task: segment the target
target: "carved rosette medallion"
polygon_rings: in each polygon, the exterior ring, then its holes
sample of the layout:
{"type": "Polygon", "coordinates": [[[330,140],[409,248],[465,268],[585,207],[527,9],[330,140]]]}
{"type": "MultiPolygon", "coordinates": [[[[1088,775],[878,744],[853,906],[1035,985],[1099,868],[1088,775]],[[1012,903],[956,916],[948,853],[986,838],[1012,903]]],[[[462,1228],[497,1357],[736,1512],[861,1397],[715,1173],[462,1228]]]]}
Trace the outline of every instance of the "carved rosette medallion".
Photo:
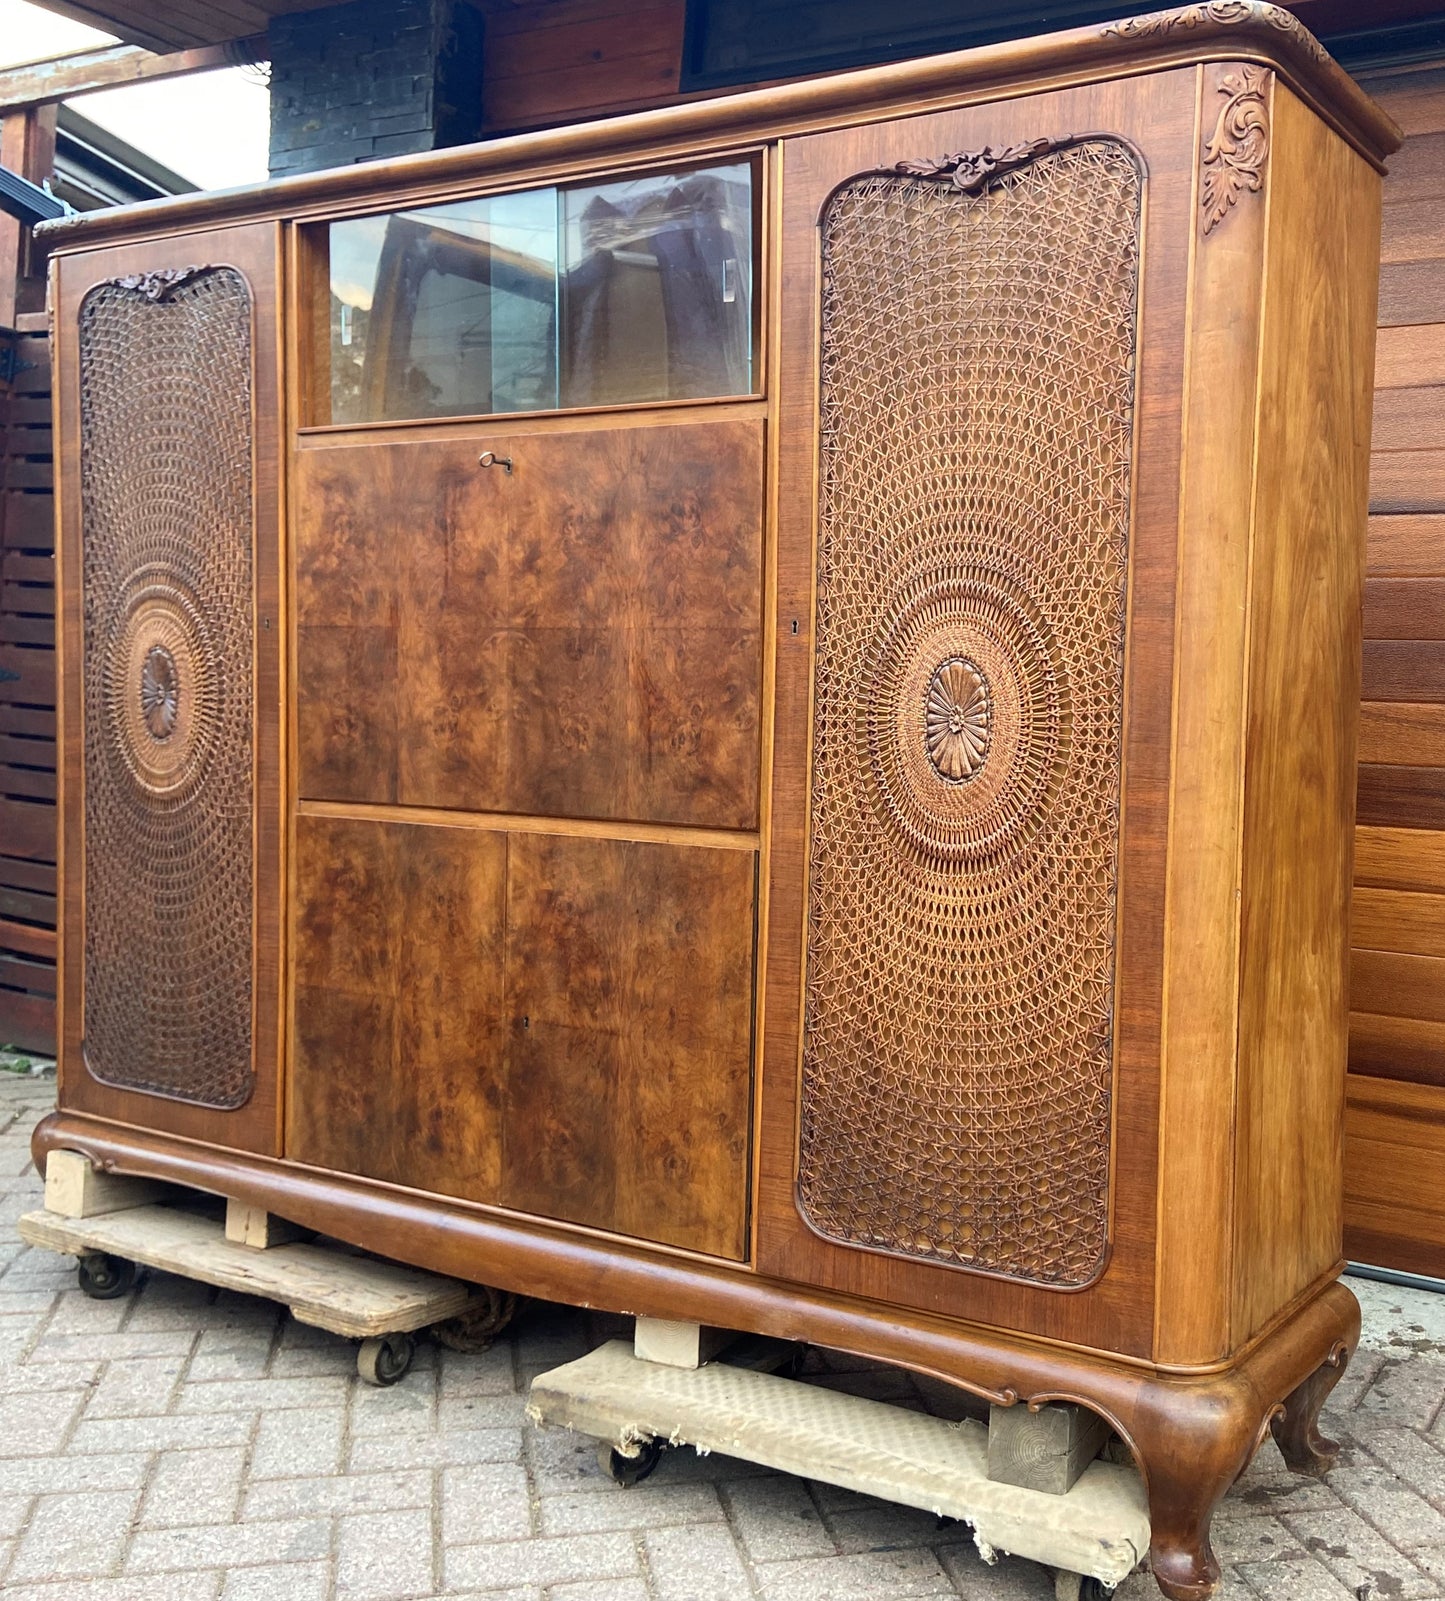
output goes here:
{"type": "Polygon", "coordinates": [[[140,692],[142,718],[152,737],[158,741],[169,739],[175,730],[179,701],[179,679],[174,658],[163,645],[157,644],[151,647],[142,666],[140,692]]]}
{"type": "Polygon", "coordinates": [[[1201,204],[1203,215],[1203,231],[1207,235],[1221,222],[1243,193],[1257,193],[1261,188],[1270,146],[1269,114],[1267,100],[1271,74],[1264,68],[1246,67],[1223,76],[1217,91],[1227,98],[1202,154],[1201,204]]]}
{"type": "Polygon", "coordinates": [[[954,657],[939,665],[930,682],[924,710],[924,739],[930,761],[941,778],[950,783],[966,783],[980,771],[988,750],[991,720],[987,682],[974,664],[965,658],[954,657]]]}

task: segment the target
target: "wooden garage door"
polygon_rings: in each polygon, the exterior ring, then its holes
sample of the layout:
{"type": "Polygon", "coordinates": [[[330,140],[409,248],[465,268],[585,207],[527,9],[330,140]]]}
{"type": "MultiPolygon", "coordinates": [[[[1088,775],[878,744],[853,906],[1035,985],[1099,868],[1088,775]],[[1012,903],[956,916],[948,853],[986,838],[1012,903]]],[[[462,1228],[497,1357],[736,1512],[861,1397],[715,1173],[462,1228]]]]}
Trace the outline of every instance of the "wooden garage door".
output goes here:
{"type": "Polygon", "coordinates": [[[1445,818],[1445,67],[1379,77],[1365,83],[1408,135],[1385,184],[1379,340],[1364,627],[1364,669],[1354,913],[1350,1075],[1346,1133],[1346,1249],[1351,1258],[1445,1277],[1445,818]]]}

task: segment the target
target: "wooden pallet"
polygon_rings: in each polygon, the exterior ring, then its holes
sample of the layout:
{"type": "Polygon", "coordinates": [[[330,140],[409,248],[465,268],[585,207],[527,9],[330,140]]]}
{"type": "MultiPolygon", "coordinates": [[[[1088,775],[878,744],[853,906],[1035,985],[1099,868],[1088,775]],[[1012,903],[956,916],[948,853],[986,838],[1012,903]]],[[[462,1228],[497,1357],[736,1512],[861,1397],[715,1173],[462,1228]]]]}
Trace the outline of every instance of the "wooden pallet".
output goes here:
{"type": "Polygon", "coordinates": [[[536,1423],[564,1426],[598,1438],[632,1457],[649,1441],[691,1445],[968,1522],[985,1559],[1002,1550],[1045,1564],[1059,1573],[1059,1595],[1077,1595],[1079,1574],[1116,1586],[1142,1562],[1150,1546],[1150,1523],[1143,1486],[1134,1468],[1094,1460],[1064,1495],[999,1482],[988,1477],[988,1428],[972,1419],[957,1423],[720,1360],[691,1368],[640,1359],[626,1342],[613,1341],[570,1363],[533,1379],[527,1415],[536,1423]]]}

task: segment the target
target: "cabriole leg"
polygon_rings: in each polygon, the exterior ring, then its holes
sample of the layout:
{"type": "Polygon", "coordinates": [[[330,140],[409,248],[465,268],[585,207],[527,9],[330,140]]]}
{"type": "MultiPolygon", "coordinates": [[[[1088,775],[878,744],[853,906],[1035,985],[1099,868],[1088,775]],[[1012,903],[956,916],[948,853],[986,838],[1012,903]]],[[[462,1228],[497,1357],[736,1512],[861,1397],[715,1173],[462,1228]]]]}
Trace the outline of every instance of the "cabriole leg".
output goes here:
{"type": "Polygon", "coordinates": [[[1350,1356],[1349,1347],[1341,1341],[1325,1362],[1287,1397],[1282,1414],[1271,1421],[1272,1432],[1287,1465],[1293,1472],[1318,1478],[1325,1476],[1338,1457],[1340,1445],[1322,1436],[1318,1427],[1319,1415],[1330,1393],[1343,1375],[1350,1356]]]}

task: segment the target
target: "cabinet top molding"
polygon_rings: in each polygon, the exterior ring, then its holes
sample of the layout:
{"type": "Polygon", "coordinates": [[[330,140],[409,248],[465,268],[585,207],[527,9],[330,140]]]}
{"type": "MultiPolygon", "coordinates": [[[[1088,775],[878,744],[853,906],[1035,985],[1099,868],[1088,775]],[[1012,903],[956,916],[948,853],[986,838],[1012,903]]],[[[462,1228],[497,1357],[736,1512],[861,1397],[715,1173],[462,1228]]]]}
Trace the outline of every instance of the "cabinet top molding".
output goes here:
{"type": "Polygon", "coordinates": [[[312,217],[368,208],[384,196],[389,208],[632,160],[674,159],[749,140],[765,140],[945,106],[981,103],[1076,82],[1130,76],[1201,62],[1251,62],[1269,67],[1377,169],[1401,143],[1400,130],[1333,59],[1292,13],[1262,0],[1205,0],[1196,4],[1048,34],[594,121],[206,193],[174,197],[43,222],[35,231],[56,251],[245,220],[312,217]]]}

